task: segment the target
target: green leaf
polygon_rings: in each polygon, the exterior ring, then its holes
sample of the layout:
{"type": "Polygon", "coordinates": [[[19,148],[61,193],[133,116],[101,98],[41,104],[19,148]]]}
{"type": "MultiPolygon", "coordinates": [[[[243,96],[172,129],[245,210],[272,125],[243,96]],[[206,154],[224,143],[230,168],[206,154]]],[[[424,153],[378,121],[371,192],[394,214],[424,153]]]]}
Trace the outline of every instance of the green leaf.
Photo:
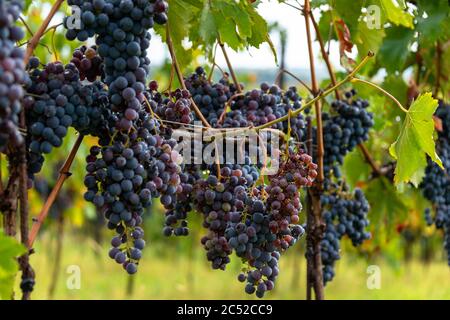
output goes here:
{"type": "Polygon", "coordinates": [[[403,70],[405,63],[407,58],[410,53],[410,46],[414,40],[414,30],[402,27],[393,27],[386,30],[386,36],[380,49],[377,59],[386,69],[389,73],[393,72],[397,70],[403,70]]]}
{"type": "Polygon", "coordinates": [[[13,291],[15,276],[18,270],[18,264],[16,260],[17,257],[25,253],[26,251],[25,247],[21,244],[14,238],[6,236],[1,230],[0,232],[0,299],[10,299],[13,291]]]}
{"type": "Polygon", "coordinates": [[[440,166],[443,167],[441,162],[435,150],[435,143],[433,139],[434,128],[433,115],[438,105],[438,101],[432,98],[432,93],[426,93],[419,96],[413,103],[407,113],[400,133],[397,141],[392,144],[389,150],[391,155],[397,160],[394,180],[396,185],[411,182],[417,187],[424,175],[424,169],[427,164],[426,154],[440,166]]]}
{"type": "Polygon", "coordinates": [[[362,8],[365,1],[361,0],[353,0],[349,2],[347,1],[342,1],[336,0],[338,1],[330,1],[332,4],[334,10],[345,23],[349,29],[352,35],[357,32],[358,23],[361,13],[362,8]]]}
{"type": "Polygon", "coordinates": [[[428,1],[421,0],[418,5],[419,11],[417,18],[417,31],[419,31],[419,39],[421,44],[434,45],[435,41],[440,40],[445,41],[450,37],[449,6],[446,0],[428,1]]]}
{"type": "Polygon", "coordinates": [[[332,21],[332,13],[329,9],[328,11],[321,12],[321,14],[320,19],[318,23],[319,31],[324,41],[328,41],[328,39],[333,40],[337,40],[336,34],[333,28],[332,21]]]}
{"type": "Polygon", "coordinates": [[[370,219],[372,226],[374,226],[375,230],[379,230],[379,228],[383,227],[389,231],[393,230],[395,222],[403,219],[408,211],[408,208],[401,195],[397,191],[391,182],[390,182],[384,177],[380,177],[369,182],[368,186],[364,191],[370,205],[370,219]]]}
{"type": "Polygon", "coordinates": [[[371,51],[376,54],[379,50],[385,36],[386,35],[384,29],[369,29],[366,22],[362,20],[358,22],[358,26],[357,31],[354,37],[354,42],[357,46],[360,57],[365,57],[369,51],[371,51]]]}
{"type": "MultiPolygon", "coordinates": [[[[168,0],[169,4],[169,10],[168,14],[169,24],[169,30],[177,57],[177,59],[182,69],[184,69],[193,59],[193,50],[191,49],[186,50],[183,46],[183,41],[189,37],[188,31],[191,26],[196,14],[200,13],[199,6],[201,9],[202,2],[199,0],[168,0]]],[[[156,32],[161,35],[161,36],[165,42],[166,36],[166,27],[157,25],[155,28],[156,32]]]]}
{"type": "Polygon", "coordinates": [[[370,175],[370,170],[371,172],[369,165],[365,161],[359,149],[352,150],[352,152],[345,156],[344,163],[342,167],[343,175],[345,177],[346,181],[352,188],[356,187],[358,182],[363,181],[368,179],[370,175]]]}
{"type": "Polygon", "coordinates": [[[404,26],[408,28],[413,28],[413,16],[411,15],[407,12],[403,10],[402,6],[398,6],[393,2],[396,0],[380,0],[381,6],[388,20],[396,25],[400,25],[404,26]]]}

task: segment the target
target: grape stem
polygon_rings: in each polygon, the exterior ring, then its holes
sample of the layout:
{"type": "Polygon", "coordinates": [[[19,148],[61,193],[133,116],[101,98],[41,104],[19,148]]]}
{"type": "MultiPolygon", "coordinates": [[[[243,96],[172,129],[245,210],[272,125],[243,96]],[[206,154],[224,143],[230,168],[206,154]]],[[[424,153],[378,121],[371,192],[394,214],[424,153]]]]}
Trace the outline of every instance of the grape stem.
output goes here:
{"type": "Polygon", "coordinates": [[[217,67],[222,74],[222,77],[224,77],[228,76],[216,62],[217,47],[219,44],[217,43],[214,48],[212,62],[212,66],[208,76],[208,82],[211,83],[214,72],[214,69],[217,67]]]}
{"type": "Polygon", "coordinates": [[[59,175],[55,185],[48,197],[41,211],[38,216],[34,221],[29,237],[27,246],[30,250],[32,248],[37,235],[41,227],[43,222],[47,216],[50,209],[57,197],[61,189],[67,178],[71,177],[70,169],[75,157],[84,137],[83,135],[79,135],[68,157],[60,170],[59,175]]]}
{"type": "Polygon", "coordinates": [[[390,99],[395,102],[395,103],[403,112],[408,113],[408,111],[395,97],[385,90],[379,86],[372,82],[358,78],[354,77],[356,78],[351,79],[351,82],[355,82],[354,83],[358,82],[366,84],[375,88],[381,92],[390,99]]]}
{"type": "Polygon", "coordinates": [[[376,177],[382,176],[383,174],[379,167],[376,164],[370,154],[369,151],[364,144],[361,143],[357,145],[363,155],[366,161],[372,169],[372,174],[376,177]]]}
{"type": "MultiPolygon", "coordinates": [[[[169,22],[167,22],[166,27],[166,40],[173,64],[179,81],[181,85],[184,90],[187,90],[184,80],[182,72],[177,60],[176,55],[173,44],[170,34],[169,22]]],[[[202,113],[194,101],[191,96],[190,101],[191,99],[191,106],[194,111],[205,127],[210,128],[211,126],[202,113]]]]}
{"type": "Polygon", "coordinates": [[[282,74],[285,73],[292,77],[293,78],[306,88],[313,96],[314,94],[312,90],[306,83],[289,71],[285,69],[280,69],[277,74],[275,79],[275,83],[278,83],[282,74]]]}
{"type": "MultiPolygon", "coordinates": [[[[336,85],[329,88],[324,91],[320,91],[315,97],[306,103],[300,108],[295,110],[291,114],[291,118],[296,116],[319,100],[327,96],[334,91],[334,90],[351,81],[354,77],[359,71],[374,55],[372,52],[369,52],[367,56],[357,65],[353,71],[346,76],[343,80],[339,81],[336,85]]],[[[262,125],[255,127],[256,130],[259,130],[271,127],[275,124],[288,120],[288,115],[284,115],[286,116],[281,117],[262,125]]]]}
{"type": "Polygon", "coordinates": [[[26,50],[25,59],[24,58],[25,64],[27,64],[35,49],[39,43],[40,40],[46,31],[47,28],[54,16],[61,6],[64,1],[65,0],[56,0],[51,9],[49,13],[41,25],[38,30],[33,36],[28,43],[26,50]]]}
{"type": "Polygon", "coordinates": [[[230,73],[237,90],[238,93],[242,93],[242,89],[239,83],[236,75],[233,68],[230,60],[228,56],[227,52],[223,43],[219,41],[219,44],[223,53],[225,59],[230,73]]]}

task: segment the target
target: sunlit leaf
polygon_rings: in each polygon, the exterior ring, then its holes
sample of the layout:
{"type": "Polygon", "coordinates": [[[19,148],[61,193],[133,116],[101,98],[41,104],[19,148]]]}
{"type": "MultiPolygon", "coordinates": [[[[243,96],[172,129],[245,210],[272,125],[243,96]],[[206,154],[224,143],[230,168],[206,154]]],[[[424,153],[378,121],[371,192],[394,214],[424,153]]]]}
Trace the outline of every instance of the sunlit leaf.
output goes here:
{"type": "Polygon", "coordinates": [[[433,115],[438,105],[438,101],[432,98],[431,92],[421,95],[411,106],[407,113],[400,133],[397,141],[392,144],[390,148],[390,153],[397,161],[395,172],[395,183],[398,185],[410,182],[417,186],[420,182],[424,174],[424,169],[427,165],[426,154],[435,162],[442,167],[441,161],[435,150],[435,143],[433,139],[434,128],[433,115]]]}

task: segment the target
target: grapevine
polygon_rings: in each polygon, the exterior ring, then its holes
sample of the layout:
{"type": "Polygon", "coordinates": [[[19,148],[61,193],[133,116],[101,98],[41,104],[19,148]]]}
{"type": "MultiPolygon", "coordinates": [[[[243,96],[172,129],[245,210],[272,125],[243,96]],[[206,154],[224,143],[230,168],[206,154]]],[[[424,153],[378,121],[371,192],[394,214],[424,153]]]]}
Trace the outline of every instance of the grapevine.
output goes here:
{"type": "MultiPolygon", "coordinates": [[[[22,0],[0,0],[0,153],[8,162],[0,168],[0,196],[1,227],[12,244],[19,225],[21,248],[15,256],[1,258],[16,260],[22,277],[16,288],[0,289],[0,300],[7,291],[21,290],[23,300],[29,299],[37,281],[28,256],[37,252],[35,245],[41,231],[52,232],[50,218],[57,216],[61,234],[64,212],[70,207],[84,207],[77,223],[87,217],[105,225],[109,249],[104,252],[130,279],[152,267],[145,256],[160,246],[146,248],[158,231],[164,244],[197,242],[208,268],[229,273],[235,271],[241,292],[261,298],[277,295],[285,253],[297,260],[306,259],[306,299],[324,299],[330,283],[340,276],[338,267],[348,240],[360,256],[379,258],[385,239],[378,239],[381,224],[390,238],[390,229],[423,232],[426,237],[436,237],[432,230],[442,231],[445,252],[450,266],[450,113],[446,93],[445,59],[448,48],[447,34],[433,34],[423,21],[445,9],[438,4],[423,5],[420,1],[408,2],[409,10],[393,7],[375,41],[368,26],[368,38],[362,35],[369,14],[365,4],[354,4],[357,27],[339,5],[320,6],[316,1],[278,1],[276,7],[288,8],[304,18],[307,50],[300,54],[308,68],[309,81],[287,69],[284,50],[275,83],[243,77],[234,67],[228,47],[238,51],[266,43],[275,52],[266,20],[258,14],[259,1],[67,0],[67,12],[62,0],[57,0],[39,26],[31,19],[36,5],[22,0]],[[400,57],[391,46],[398,27],[414,30],[406,43],[416,43],[418,48],[405,48],[408,58],[400,57]],[[166,66],[150,69],[155,35],[168,47],[166,66]],[[68,154],[57,178],[49,184],[45,177],[56,154],[68,154]],[[332,41],[338,41],[341,72],[334,72],[330,51],[332,41]],[[74,174],[81,173],[83,189],[64,190],[64,183],[74,174]],[[317,68],[315,40],[329,74],[323,82],[317,68]],[[392,52],[400,63],[385,65],[386,78],[378,80],[384,61],[388,61],[387,52],[392,52]],[[407,66],[414,70],[406,92],[402,92],[407,66]],[[283,74],[288,74],[302,86],[286,85],[283,74]],[[41,209],[34,210],[35,195],[45,201],[41,209]],[[221,52],[226,65],[220,68],[216,51],[221,52]],[[414,216],[426,199],[420,222],[414,216]],[[67,146],[75,133],[77,138],[70,151],[67,146]],[[385,211],[410,212],[408,217],[385,211]],[[434,59],[434,68],[423,65],[434,59]],[[167,86],[165,70],[171,69],[167,86]],[[423,40],[429,32],[430,44],[423,40]],[[30,211],[38,215],[30,220],[30,211]]],[[[60,269],[61,239],[53,274],[60,269]]],[[[51,295],[55,293],[56,279],[51,285],[51,295]]],[[[132,279],[127,291],[132,291],[132,279]]]]}

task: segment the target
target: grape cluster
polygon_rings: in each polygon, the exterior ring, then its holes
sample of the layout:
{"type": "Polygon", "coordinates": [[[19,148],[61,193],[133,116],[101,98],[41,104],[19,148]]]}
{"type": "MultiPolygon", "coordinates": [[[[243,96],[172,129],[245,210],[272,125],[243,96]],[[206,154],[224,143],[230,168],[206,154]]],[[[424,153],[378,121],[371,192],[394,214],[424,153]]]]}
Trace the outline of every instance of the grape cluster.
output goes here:
{"type": "MultiPolygon", "coordinates": [[[[260,90],[256,89],[247,92],[243,97],[237,97],[231,104],[232,111],[227,113],[223,124],[223,128],[230,128],[256,126],[262,125],[282,117],[288,114],[289,110],[293,111],[301,107],[301,99],[297,92],[295,87],[291,87],[284,94],[279,87],[275,85],[271,86],[266,83],[261,83],[260,90]]],[[[305,138],[306,124],[302,115],[300,114],[292,117],[290,121],[277,122],[271,128],[283,130],[286,134],[290,125],[292,135],[300,141],[305,138]]]]}
{"type": "Polygon", "coordinates": [[[110,256],[115,259],[117,263],[122,264],[129,274],[134,274],[137,269],[137,263],[141,256],[142,247],[139,245],[143,235],[143,230],[137,227],[142,223],[143,210],[151,204],[151,191],[143,184],[146,176],[146,168],[140,163],[140,159],[148,157],[150,152],[144,143],[137,143],[128,148],[122,143],[117,142],[111,146],[101,148],[96,146],[92,147],[87,158],[87,174],[84,182],[88,190],[85,194],[85,200],[93,202],[98,208],[103,208],[105,216],[108,220],[108,228],[117,230],[118,236],[114,237],[111,243],[113,247],[110,251],[110,256]]]}
{"type": "Polygon", "coordinates": [[[70,62],[74,64],[78,68],[81,81],[86,80],[90,82],[95,82],[99,77],[103,78],[103,62],[102,58],[98,55],[96,46],[86,47],[88,46],[82,46],[73,52],[73,56],[70,62]]]}
{"type": "Polygon", "coordinates": [[[157,93],[153,98],[152,101],[154,101],[158,104],[154,110],[156,114],[166,121],[171,123],[171,128],[175,129],[179,128],[183,124],[190,124],[193,119],[193,114],[191,111],[191,106],[190,95],[189,91],[178,89],[170,95],[172,96],[164,98],[161,94],[157,93]]]}
{"type": "Polygon", "coordinates": [[[340,258],[339,249],[340,245],[339,243],[343,236],[347,236],[355,247],[360,245],[372,235],[365,230],[369,223],[367,216],[369,209],[369,205],[361,189],[355,189],[353,194],[349,193],[345,185],[340,186],[336,185],[334,190],[327,190],[321,197],[321,204],[324,209],[323,216],[326,227],[324,237],[321,242],[321,252],[323,267],[323,278],[325,284],[333,279],[335,274],[334,269],[335,261],[340,258]]]}
{"type": "Polygon", "coordinates": [[[163,24],[167,21],[166,13],[168,6],[166,2],[162,0],[147,1],[143,0],[125,0],[119,1],[113,0],[107,1],[103,0],[87,1],[71,0],[68,5],[78,5],[81,10],[81,28],[78,30],[70,27],[70,17],[65,20],[67,31],[66,35],[69,40],[77,39],[83,41],[96,35],[97,52],[103,60],[104,81],[109,89],[111,108],[120,114],[119,126],[121,130],[129,130],[132,126],[132,121],[136,120],[142,101],[146,78],[148,74],[150,61],[147,55],[147,50],[150,44],[150,34],[147,30],[153,27],[154,23],[163,24]]]}
{"type": "Polygon", "coordinates": [[[193,194],[194,184],[201,179],[201,174],[198,166],[194,165],[184,165],[183,169],[180,175],[181,192],[177,193],[177,197],[176,201],[172,206],[172,208],[166,211],[165,226],[162,233],[166,236],[176,235],[174,236],[187,236],[189,232],[187,217],[188,213],[193,209],[193,194]]]}
{"type": "Polygon", "coordinates": [[[438,131],[438,138],[436,142],[436,149],[445,169],[440,168],[437,164],[428,159],[428,164],[425,170],[425,176],[420,186],[423,194],[429,201],[433,203],[435,210],[434,217],[431,212],[431,209],[427,208],[425,212],[426,222],[430,225],[434,224],[436,228],[444,230],[444,247],[447,253],[448,259],[448,263],[450,266],[450,180],[448,176],[448,171],[450,168],[450,107],[441,101],[434,115],[441,120],[442,126],[442,130],[438,131]]]}
{"type": "Polygon", "coordinates": [[[50,153],[54,147],[60,147],[69,127],[73,127],[82,134],[88,134],[101,137],[109,134],[107,124],[111,116],[107,91],[103,84],[97,81],[91,84],[82,84],[79,77],[79,72],[75,65],[71,63],[64,65],[60,62],[55,62],[45,65],[42,69],[38,58],[32,56],[28,65],[29,82],[26,88],[28,94],[24,101],[24,106],[27,112],[27,125],[29,132],[27,139],[27,144],[29,148],[28,159],[28,166],[30,178],[40,171],[44,160],[43,154],[50,153]]]}
{"type": "Polygon", "coordinates": [[[162,0],[68,0],[69,6],[77,6],[81,12],[81,20],[79,25],[69,17],[64,18],[64,24],[67,29],[66,36],[68,40],[74,40],[85,41],[97,34],[106,33],[106,29],[110,29],[115,41],[121,41],[125,40],[127,31],[137,35],[142,35],[148,29],[152,28],[154,23],[163,24],[167,21],[167,13],[168,6],[166,2],[162,0]]]}
{"type": "Polygon", "coordinates": [[[331,104],[331,108],[334,114],[323,113],[322,118],[324,123],[323,128],[323,136],[325,152],[324,155],[324,172],[328,177],[333,169],[334,174],[338,179],[340,176],[340,171],[338,165],[343,163],[344,156],[351,151],[359,144],[367,140],[369,131],[373,126],[373,115],[366,110],[369,106],[368,102],[359,98],[355,98],[356,92],[353,90],[346,93],[346,100],[339,100],[335,101],[331,104]]]}
{"type": "Polygon", "coordinates": [[[317,174],[317,167],[312,161],[311,157],[302,151],[296,152],[290,150],[287,160],[283,162],[277,174],[270,177],[270,184],[264,188],[254,188],[249,195],[244,188],[237,189],[235,195],[238,200],[245,204],[243,213],[236,212],[232,213],[225,234],[231,247],[247,266],[242,273],[238,276],[238,280],[242,282],[247,281],[245,291],[249,294],[255,293],[257,297],[262,298],[266,292],[273,289],[279,272],[278,263],[281,253],[297,242],[298,238],[303,235],[304,230],[299,224],[298,214],[301,209],[299,189],[311,185],[317,174]]]}
{"type": "Polygon", "coordinates": [[[194,187],[194,199],[197,210],[204,215],[203,226],[208,229],[208,234],[203,237],[201,241],[207,252],[207,259],[211,262],[213,269],[220,269],[224,270],[226,266],[230,261],[229,255],[231,254],[232,249],[225,235],[225,231],[230,218],[236,213],[242,212],[244,206],[244,202],[236,197],[236,194],[244,190],[247,182],[240,169],[233,170],[229,167],[224,167],[220,169],[220,178],[218,172],[211,171],[207,179],[199,180],[194,187]]]}
{"type": "Polygon", "coordinates": [[[27,144],[29,148],[28,159],[28,165],[29,177],[32,179],[34,175],[41,170],[44,160],[43,154],[47,154],[51,152],[53,148],[61,146],[68,129],[76,118],[86,116],[82,108],[78,108],[80,100],[75,88],[79,85],[78,71],[72,63],[65,66],[59,62],[49,63],[43,69],[39,69],[40,64],[38,58],[32,57],[29,62],[28,66],[29,70],[30,82],[27,87],[27,93],[29,94],[24,101],[24,107],[26,111],[27,119],[27,125],[29,133],[27,137],[27,144]]]}
{"type": "Polygon", "coordinates": [[[210,83],[207,78],[205,71],[202,67],[198,67],[193,74],[185,79],[185,85],[191,94],[194,101],[199,108],[201,112],[212,126],[216,127],[217,123],[225,108],[227,103],[231,98],[231,97],[237,93],[237,89],[234,84],[230,84],[227,78],[223,78],[217,83],[210,83]]]}
{"type": "Polygon", "coordinates": [[[21,111],[21,101],[24,95],[23,85],[28,81],[24,61],[24,50],[20,48],[16,47],[15,43],[21,40],[24,36],[23,30],[15,24],[19,17],[23,8],[23,1],[19,0],[14,0],[10,1],[0,1],[0,40],[1,44],[0,53],[0,152],[5,152],[8,144],[16,148],[24,143],[24,139],[19,131],[19,115],[21,111]]]}

